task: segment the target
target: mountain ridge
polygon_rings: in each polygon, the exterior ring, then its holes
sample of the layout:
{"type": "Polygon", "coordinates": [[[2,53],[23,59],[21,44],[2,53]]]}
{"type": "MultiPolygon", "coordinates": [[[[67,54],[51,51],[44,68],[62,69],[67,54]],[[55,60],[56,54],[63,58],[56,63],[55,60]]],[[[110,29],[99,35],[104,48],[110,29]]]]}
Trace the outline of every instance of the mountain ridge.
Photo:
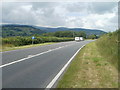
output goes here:
{"type": "Polygon", "coordinates": [[[29,36],[35,34],[40,34],[52,32],[61,31],[83,31],[88,35],[94,34],[97,35],[101,35],[106,33],[107,32],[97,29],[93,29],[79,28],[74,28],[60,27],[42,27],[31,25],[27,25],[13,24],[5,24],[1,25],[2,27],[2,31],[3,37],[8,36],[20,36],[18,35],[22,36],[26,36],[24,35],[29,36]],[[14,34],[9,35],[9,33],[10,31],[11,33],[14,32],[14,34]],[[21,35],[16,33],[23,33],[21,35]],[[7,32],[8,34],[6,34],[7,32]]]}

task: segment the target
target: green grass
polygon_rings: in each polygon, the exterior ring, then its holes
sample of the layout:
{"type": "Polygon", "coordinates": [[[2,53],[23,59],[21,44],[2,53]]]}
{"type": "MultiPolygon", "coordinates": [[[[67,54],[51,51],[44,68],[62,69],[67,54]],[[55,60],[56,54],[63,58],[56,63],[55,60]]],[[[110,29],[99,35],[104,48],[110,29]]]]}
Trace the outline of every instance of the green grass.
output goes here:
{"type": "Polygon", "coordinates": [[[56,42],[48,42],[50,43],[46,43],[36,44],[30,45],[20,46],[14,47],[16,46],[9,44],[11,45],[7,44],[4,46],[0,46],[0,52],[13,50],[22,49],[27,48],[40,46],[53,44],[56,42]]]}
{"type": "MultiPolygon", "coordinates": [[[[10,37],[2,38],[2,45],[7,45],[5,44],[11,45],[9,44],[16,46],[22,46],[27,45],[31,45],[32,41],[31,37],[29,36],[20,37],[22,36],[17,36],[15,37],[10,37]]],[[[50,42],[60,42],[69,41],[73,41],[74,39],[75,38],[63,37],[59,38],[59,37],[45,36],[47,37],[43,36],[35,36],[34,43],[35,44],[45,43],[50,42]]]]}
{"type": "Polygon", "coordinates": [[[12,37],[0,38],[0,40],[1,42],[2,40],[2,44],[0,41],[0,46],[0,51],[6,51],[20,49],[32,47],[36,46],[45,45],[52,44],[58,42],[73,41],[74,39],[75,38],[66,37],[62,37],[58,38],[60,37],[46,36],[47,37],[43,36],[35,36],[34,43],[34,45],[31,45],[32,41],[31,36],[23,36],[25,37],[18,36],[14,36],[16,37],[12,37]]]}
{"type": "Polygon", "coordinates": [[[118,69],[118,45],[119,41],[118,38],[118,34],[120,34],[120,30],[112,33],[109,33],[103,36],[99,39],[96,41],[96,44],[98,48],[97,50],[99,51],[101,56],[102,56],[109,62],[113,65],[118,69]]]}
{"type": "Polygon", "coordinates": [[[62,78],[58,83],[57,88],[117,88],[118,86],[118,71],[114,66],[114,65],[110,64],[112,63],[107,60],[109,59],[107,59],[103,56],[101,54],[98,49],[98,47],[96,43],[96,41],[88,44],[79,52],[71,63],[69,67],[65,73],[62,78]]]}

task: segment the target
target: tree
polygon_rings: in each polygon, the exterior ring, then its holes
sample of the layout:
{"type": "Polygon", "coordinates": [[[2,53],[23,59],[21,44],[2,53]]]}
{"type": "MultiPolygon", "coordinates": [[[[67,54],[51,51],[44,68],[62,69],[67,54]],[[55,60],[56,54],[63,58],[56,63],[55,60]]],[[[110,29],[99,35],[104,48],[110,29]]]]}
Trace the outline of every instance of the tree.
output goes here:
{"type": "Polygon", "coordinates": [[[90,39],[97,39],[97,36],[94,34],[90,35],[87,37],[90,39]]]}
{"type": "Polygon", "coordinates": [[[82,31],[78,32],[75,32],[75,36],[78,37],[82,37],[86,38],[86,33],[82,31]]]}

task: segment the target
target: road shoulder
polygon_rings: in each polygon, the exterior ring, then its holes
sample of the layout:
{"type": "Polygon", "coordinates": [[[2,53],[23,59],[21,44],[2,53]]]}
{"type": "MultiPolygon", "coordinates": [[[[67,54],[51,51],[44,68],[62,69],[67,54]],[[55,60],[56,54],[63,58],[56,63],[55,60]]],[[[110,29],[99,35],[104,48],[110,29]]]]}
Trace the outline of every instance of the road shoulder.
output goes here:
{"type": "Polygon", "coordinates": [[[97,46],[96,46],[95,42],[93,42],[85,46],[85,48],[84,48],[79,52],[70,65],[68,69],[65,73],[62,78],[58,83],[57,88],[118,88],[118,72],[115,67],[101,56],[97,50],[97,46]]]}

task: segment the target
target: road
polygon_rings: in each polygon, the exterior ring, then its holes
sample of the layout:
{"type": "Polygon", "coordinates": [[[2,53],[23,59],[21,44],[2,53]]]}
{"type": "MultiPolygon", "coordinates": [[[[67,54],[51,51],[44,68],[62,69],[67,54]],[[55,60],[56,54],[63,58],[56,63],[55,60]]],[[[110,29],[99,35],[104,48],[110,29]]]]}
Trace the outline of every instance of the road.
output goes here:
{"type": "Polygon", "coordinates": [[[24,49],[19,50],[7,51],[2,53],[2,65],[0,68],[2,68],[2,82],[3,88],[46,88],[46,87],[56,75],[62,68],[70,59],[76,52],[79,48],[86,44],[90,42],[92,42],[92,40],[88,40],[86,41],[77,42],[73,41],[67,42],[57,43],[50,45],[41,46],[24,49]]]}

